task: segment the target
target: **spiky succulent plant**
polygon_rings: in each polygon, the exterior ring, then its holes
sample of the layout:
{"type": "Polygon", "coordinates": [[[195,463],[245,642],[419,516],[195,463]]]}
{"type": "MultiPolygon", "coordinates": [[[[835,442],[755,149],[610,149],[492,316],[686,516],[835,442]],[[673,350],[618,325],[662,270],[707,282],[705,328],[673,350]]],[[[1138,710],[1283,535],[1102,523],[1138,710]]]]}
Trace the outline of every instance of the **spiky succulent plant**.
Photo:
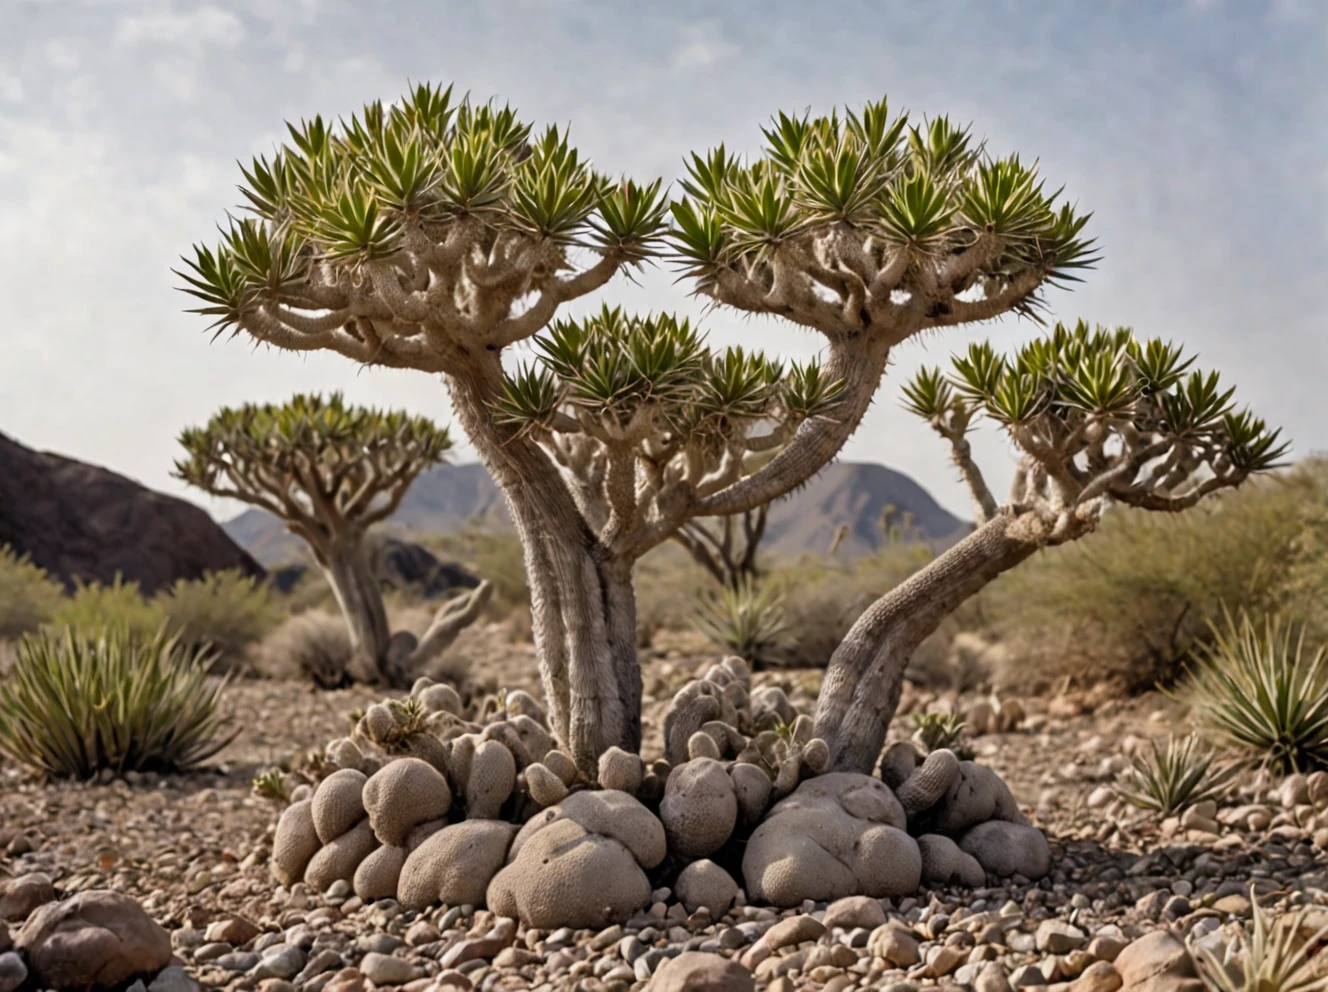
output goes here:
{"type": "Polygon", "coordinates": [[[1257,893],[1252,885],[1250,893],[1253,921],[1252,932],[1245,937],[1243,953],[1229,954],[1223,962],[1207,947],[1196,947],[1200,975],[1212,992],[1325,992],[1328,988],[1328,952],[1324,948],[1324,941],[1328,939],[1328,925],[1316,928],[1311,922],[1309,907],[1275,918],[1258,904],[1257,893]]]}
{"type": "Polygon", "coordinates": [[[1283,618],[1269,615],[1260,624],[1243,612],[1237,618],[1227,613],[1221,623],[1212,625],[1212,641],[1199,646],[1187,681],[1178,688],[1176,696],[1191,705],[1203,728],[1221,744],[1237,752],[1253,764],[1264,765],[1280,773],[1305,772],[1328,767],[1328,647],[1307,648],[1303,633],[1283,618]]]}
{"type": "Polygon", "coordinates": [[[692,616],[696,629],[718,648],[736,655],[757,666],[775,660],[781,649],[788,645],[790,632],[785,620],[785,600],[782,591],[776,585],[748,580],[740,583],[737,588],[723,587],[704,591],[692,616]]]}
{"type": "Polygon", "coordinates": [[[926,753],[942,749],[949,749],[962,759],[972,759],[973,752],[966,742],[967,724],[958,714],[946,712],[927,712],[915,715],[913,719],[914,729],[913,740],[922,746],[926,753]]]}
{"type": "Polygon", "coordinates": [[[1132,805],[1165,816],[1176,814],[1199,802],[1220,797],[1229,781],[1229,776],[1218,772],[1214,767],[1216,755],[1202,744],[1196,734],[1180,738],[1170,737],[1163,746],[1155,740],[1150,740],[1147,751],[1142,749],[1131,757],[1131,765],[1119,775],[1115,785],[1115,792],[1132,805]]]}

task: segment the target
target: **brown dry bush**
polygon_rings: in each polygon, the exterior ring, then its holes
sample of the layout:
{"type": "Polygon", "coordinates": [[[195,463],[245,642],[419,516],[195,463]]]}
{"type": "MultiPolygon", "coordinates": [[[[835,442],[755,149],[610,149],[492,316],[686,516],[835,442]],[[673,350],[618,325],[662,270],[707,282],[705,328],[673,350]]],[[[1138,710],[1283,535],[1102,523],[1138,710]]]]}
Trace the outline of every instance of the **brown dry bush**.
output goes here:
{"type": "Polygon", "coordinates": [[[1285,473],[1259,480],[1174,517],[1119,507],[1106,515],[1098,532],[1072,545],[1047,550],[994,584],[986,596],[991,618],[990,634],[1006,641],[1008,660],[998,681],[1030,691],[1068,680],[1074,684],[1114,681],[1133,691],[1173,680],[1195,647],[1211,638],[1210,621],[1219,621],[1225,606],[1255,614],[1279,612],[1312,627],[1323,624],[1324,598],[1315,594],[1319,580],[1327,590],[1328,468],[1323,461],[1308,461],[1285,473]]]}

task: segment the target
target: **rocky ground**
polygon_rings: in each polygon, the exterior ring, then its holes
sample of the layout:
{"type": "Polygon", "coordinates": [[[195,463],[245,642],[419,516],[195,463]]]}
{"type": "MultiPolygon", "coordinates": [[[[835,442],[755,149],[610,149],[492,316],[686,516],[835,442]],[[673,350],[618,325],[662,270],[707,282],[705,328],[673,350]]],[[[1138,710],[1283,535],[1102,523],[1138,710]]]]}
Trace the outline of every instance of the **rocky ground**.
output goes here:
{"type": "MultiPolygon", "coordinates": [[[[184,992],[192,979],[206,987],[343,992],[401,986],[410,990],[708,988],[816,989],[885,988],[903,992],[930,985],[1003,992],[1009,988],[1070,983],[1075,992],[1113,992],[1117,988],[1191,992],[1199,988],[1186,947],[1165,933],[1221,951],[1251,914],[1251,885],[1262,904],[1283,909],[1310,904],[1328,924],[1328,795],[1316,810],[1303,779],[1251,787],[1241,806],[1193,811],[1184,822],[1157,823],[1117,803],[1105,787],[1140,740],[1180,729],[1184,716],[1164,697],[1101,701],[1076,697],[1023,701],[1028,717],[1016,732],[981,735],[973,741],[978,760],[995,768],[1052,842],[1053,874],[1037,884],[973,890],[936,890],[898,901],[854,898],[782,912],[739,903],[718,920],[703,909],[689,914],[668,889],[659,890],[648,913],[602,932],[526,930],[467,905],[407,913],[390,900],[364,905],[346,889],[322,895],[299,883],[289,891],[275,887],[266,864],[279,803],[251,791],[253,775],[347,732],[347,714],[382,697],[366,688],[317,693],[295,682],[241,682],[230,691],[241,734],[207,772],[175,777],[134,775],[87,784],[41,784],[12,766],[0,765],[0,913],[14,934],[39,904],[95,889],[132,896],[169,933],[175,964],[150,983],[151,992],[184,992]]],[[[494,686],[535,689],[531,651],[489,630],[468,641],[476,677],[494,686]]],[[[670,692],[712,659],[665,650],[647,663],[647,730],[657,754],[659,725],[670,692]]],[[[819,672],[758,673],[757,681],[783,681],[795,702],[813,697],[819,672]]],[[[0,925],[0,992],[22,987],[4,952],[12,939],[0,925]]]]}

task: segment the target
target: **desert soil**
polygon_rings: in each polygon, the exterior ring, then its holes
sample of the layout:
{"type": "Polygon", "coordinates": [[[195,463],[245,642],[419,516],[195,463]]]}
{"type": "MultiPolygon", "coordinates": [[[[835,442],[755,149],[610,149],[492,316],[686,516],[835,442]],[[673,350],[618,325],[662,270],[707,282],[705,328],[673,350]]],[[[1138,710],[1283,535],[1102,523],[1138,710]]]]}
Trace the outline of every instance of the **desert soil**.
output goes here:
{"type": "MultiPolygon", "coordinates": [[[[1249,807],[1216,830],[1157,823],[1108,800],[1103,787],[1139,740],[1179,729],[1184,715],[1163,696],[1101,702],[1079,697],[1023,701],[1030,718],[1019,731],[975,738],[977,757],[1003,775],[1023,807],[1052,840],[1054,873],[1038,884],[977,891],[939,890],[882,906],[905,927],[908,946],[885,955],[868,927],[833,929],[811,945],[778,947],[763,962],[750,955],[760,986],[775,989],[915,988],[921,985],[964,986],[987,992],[1080,979],[1085,992],[1094,965],[1145,931],[1165,924],[1193,939],[1224,940],[1250,916],[1249,885],[1270,905],[1328,904],[1328,855],[1312,841],[1317,824],[1269,795],[1279,782],[1250,790],[1249,807]]],[[[109,888],[134,896],[169,931],[187,972],[207,987],[353,992],[378,986],[435,987],[448,950],[493,924],[487,912],[445,907],[418,915],[340,895],[277,891],[265,864],[280,803],[253,793],[253,776],[348,732],[348,714],[383,697],[365,686],[327,693],[290,681],[244,681],[229,690],[240,735],[205,771],[179,776],[135,775],[80,784],[41,782],[13,764],[0,764],[0,878],[44,871],[62,897],[84,889],[109,888]],[[281,943],[293,948],[281,968],[264,968],[265,953],[281,943]],[[258,936],[233,920],[251,921],[258,936]]],[[[458,988],[642,988],[659,963],[685,946],[741,956],[780,916],[823,915],[824,904],[787,912],[738,905],[721,922],[692,917],[663,897],[647,916],[603,934],[520,930],[512,947],[448,969],[458,988]]],[[[493,628],[472,631],[456,648],[473,659],[472,676],[490,685],[538,690],[532,650],[493,628]]],[[[664,707],[672,691],[715,659],[665,647],[646,661],[648,757],[657,755],[664,707]]],[[[814,698],[819,671],[757,673],[756,682],[783,682],[803,707],[814,698]]]]}

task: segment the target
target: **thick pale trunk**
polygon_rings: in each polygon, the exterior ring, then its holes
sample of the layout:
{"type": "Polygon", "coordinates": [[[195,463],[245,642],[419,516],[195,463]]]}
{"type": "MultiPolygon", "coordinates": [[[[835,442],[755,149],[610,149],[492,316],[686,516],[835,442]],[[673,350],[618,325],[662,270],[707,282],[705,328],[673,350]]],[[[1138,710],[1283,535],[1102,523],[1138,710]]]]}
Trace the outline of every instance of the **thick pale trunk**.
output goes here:
{"type": "Polygon", "coordinates": [[[833,770],[871,773],[882,749],[887,730],[899,702],[905,669],[914,650],[958,605],[1045,544],[1045,531],[1033,517],[1000,514],[875,602],[856,622],[831,658],[819,698],[815,724],[817,735],[828,742],[833,770]]]}
{"type": "Polygon", "coordinates": [[[390,633],[380,587],[365,551],[363,540],[350,538],[330,547],[318,549],[317,557],[347,623],[352,649],[351,674],[358,681],[382,681],[386,674],[383,669],[390,637],[390,633]]]}
{"type": "Polygon", "coordinates": [[[592,771],[599,755],[613,745],[639,751],[641,679],[636,653],[635,605],[630,563],[616,562],[586,524],[547,456],[530,438],[497,428],[487,407],[501,385],[501,368],[495,360],[477,364],[472,376],[448,378],[458,418],[506,498],[523,546],[531,593],[532,627],[552,731],[583,769],[592,771]]]}

